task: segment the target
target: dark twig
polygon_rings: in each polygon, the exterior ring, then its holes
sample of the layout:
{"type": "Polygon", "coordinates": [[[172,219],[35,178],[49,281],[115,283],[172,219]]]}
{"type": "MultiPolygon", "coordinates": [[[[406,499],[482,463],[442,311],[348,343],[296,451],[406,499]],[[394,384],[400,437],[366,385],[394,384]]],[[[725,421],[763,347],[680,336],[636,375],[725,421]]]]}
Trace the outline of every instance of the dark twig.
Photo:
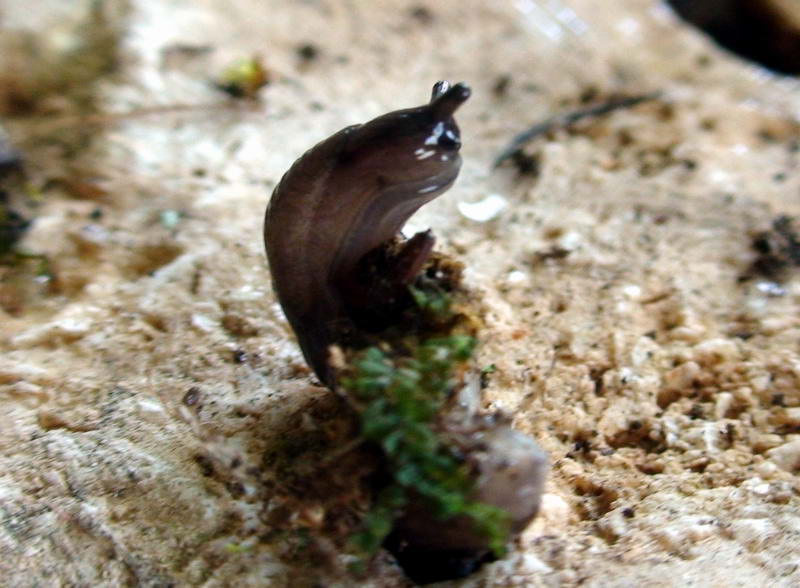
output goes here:
{"type": "Polygon", "coordinates": [[[657,98],[661,95],[660,91],[648,94],[622,98],[615,98],[603,103],[556,115],[534,125],[515,136],[509,144],[497,157],[494,162],[494,168],[498,167],[504,162],[520,153],[523,147],[535,138],[556,128],[564,128],[569,127],[583,119],[591,117],[601,116],[623,108],[628,108],[657,98]]]}

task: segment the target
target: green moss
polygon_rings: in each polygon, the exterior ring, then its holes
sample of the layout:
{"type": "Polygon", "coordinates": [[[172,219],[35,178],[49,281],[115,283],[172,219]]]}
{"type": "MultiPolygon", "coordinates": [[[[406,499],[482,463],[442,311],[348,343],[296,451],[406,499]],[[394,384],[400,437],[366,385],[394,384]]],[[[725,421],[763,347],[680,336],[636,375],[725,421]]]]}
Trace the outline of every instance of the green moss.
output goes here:
{"type": "Polygon", "coordinates": [[[369,554],[375,553],[391,530],[398,512],[407,502],[405,489],[398,485],[390,485],[380,495],[363,521],[362,530],[353,537],[353,542],[359,551],[369,554]]]}
{"type": "Polygon", "coordinates": [[[228,553],[233,554],[238,554],[245,553],[253,549],[254,545],[251,544],[237,543],[232,542],[225,545],[225,549],[228,553]]]}
{"type": "Polygon", "coordinates": [[[392,481],[381,493],[365,520],[364,529],[354,538],[357,546],[368,553],[374,552],[391,530],[395,520],[411,495],[419,496],[428,501],[434,514],[444,519],[460,515],[470,516],[479,530],[486,534],[491,550],[500,555],[508,534],[508,514],[496,507],[470,500],[473,484],[468,471],[434,427],[434,421],[448,395],[454,388],[458,372],[472,355],[476,342],[473,337],[456,334],[425,339],[412,346],[412,353],[399,355],[371,347],[358,354],[352,362],[350,374],[341,380],[341,388],[360,406],[361,432],[364,438],[380,446],[385,455],[392,481]]]}
{"type": "Polygon", "coordinates": [[[420,312],[428,315],[435,320],[444,320],[452,316],[451,306],[452,300],[450,296],[444,292],[430,284],[427,288],[420,288],[412,286],[409,289],[415,303],[420,312]]]}

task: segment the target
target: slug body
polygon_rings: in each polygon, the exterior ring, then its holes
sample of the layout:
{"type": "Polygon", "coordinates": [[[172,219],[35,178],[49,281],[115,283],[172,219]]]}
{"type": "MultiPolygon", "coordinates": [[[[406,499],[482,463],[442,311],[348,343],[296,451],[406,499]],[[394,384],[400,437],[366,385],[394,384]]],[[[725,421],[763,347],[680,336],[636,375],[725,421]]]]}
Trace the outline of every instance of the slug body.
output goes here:
{"type": "MultiPolygon", "coordinates": [[[[298,339],[306,360],[321,381],[333,389],[336,380],[329,364],[329,346],[338,342],[351,324],[348,307],[354,304],[351,294],[357,288],[369,288],[369,284],[358,284],[357,266],[366,254],[394,238],[408,218],[421,206],[447,190],[455,181],[460,168],[460,134],[452,114],[471,95],[467,85],[440,82],[434,86],[431,102],[421,107],[391,112],[362,125],[348,127],[316,145],[295,162],[276,187],[266,211],[264,231],[265,245],[277,297],[298,339]]],[[[422,266],[434,242],[430,234],[421,234],[408,242],[401,280],[409,283],[422,266]]]]}

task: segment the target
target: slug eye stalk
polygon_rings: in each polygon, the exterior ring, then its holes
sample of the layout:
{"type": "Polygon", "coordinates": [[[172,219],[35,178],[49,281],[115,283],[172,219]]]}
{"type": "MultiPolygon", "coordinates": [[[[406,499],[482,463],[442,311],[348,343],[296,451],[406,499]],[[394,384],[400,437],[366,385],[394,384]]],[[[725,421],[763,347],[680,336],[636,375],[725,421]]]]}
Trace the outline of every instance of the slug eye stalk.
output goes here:
{"type": "Polygon", "coordinates": [[[434,85],[430,105],[430,109],[436,119],[442,119],[453,116],[454,112],[471,96],[471,90],[466,84],[461,83],[451,86],[445,80],[434,85]]]}

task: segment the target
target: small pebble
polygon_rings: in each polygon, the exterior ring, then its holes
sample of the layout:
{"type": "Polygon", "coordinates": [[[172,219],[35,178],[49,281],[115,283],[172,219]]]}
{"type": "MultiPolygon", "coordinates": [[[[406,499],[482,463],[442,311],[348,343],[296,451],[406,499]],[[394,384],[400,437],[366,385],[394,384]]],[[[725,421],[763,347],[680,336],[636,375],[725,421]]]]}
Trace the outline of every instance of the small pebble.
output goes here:
{"type": "Polygon", "coordinates": [[[459,202],[457,206],[459,211],[464,217],[477,222],[486,222],[495,218],[507,207],[508,203],[505,198],[497,194],[490,194],[483,199],[475,203],[459,202]]]}

